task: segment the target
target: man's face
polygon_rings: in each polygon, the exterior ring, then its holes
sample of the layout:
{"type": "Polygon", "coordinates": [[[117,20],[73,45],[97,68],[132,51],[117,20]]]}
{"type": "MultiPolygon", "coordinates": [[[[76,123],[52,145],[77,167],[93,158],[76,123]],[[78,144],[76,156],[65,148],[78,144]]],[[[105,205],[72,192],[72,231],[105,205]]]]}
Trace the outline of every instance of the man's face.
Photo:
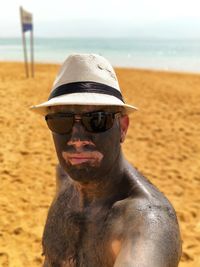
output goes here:
{"type": "Polygon", "coordinates": [[[123,140],[128,126],[128,121],[127,116],[123,116],[120,118],[115,118],[113,125],[111,128],[103,132],[94,133],[85,129],[81,122],[81,114],[96,111],[114,111],[106,107],[84,106],[56,106],[51,108],[50,113],[67,113],[71,112],[77,114],[75,117],[76,119],[70,132],[66,134],[62,134],[53,133],[53,138],[58,158],[61,166],[69,175],[73,179],[82,182],[96,181],[103,178],[113,167],[120,154],[121,148],[120,144],[123,140]]]}

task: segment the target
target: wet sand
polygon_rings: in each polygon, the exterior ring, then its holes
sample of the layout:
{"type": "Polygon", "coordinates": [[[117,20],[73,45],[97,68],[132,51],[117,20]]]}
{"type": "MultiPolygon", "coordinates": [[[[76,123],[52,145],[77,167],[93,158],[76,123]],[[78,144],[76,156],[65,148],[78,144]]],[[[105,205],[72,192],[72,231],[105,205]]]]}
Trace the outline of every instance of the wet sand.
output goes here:
{"type": "MultiPolygon", "coordinates": [[[[183,240],[183,254],[179,267],[200,267],[200,214],[199,210],[200,198],[200,75],[194,74],[185,74],[128,69],[116,69],[126,101],[139,107],[139,111],[131,115],[131,124],[123,148],[127,158],[165,194],[172,203],[177,212],[183,240]]],[[[26,79],[24,73],[24,66],[20,63],[0,63],[0,95],[1,99],[0,118],[0,134],[1,138],[0,161],[1,182],[0,193],[0,266],[5,267],[38,267],[42,265],[42,259],[41,238],[47,212],[55,191],[55,166],[57,162],[51,136],[42,118],[29,110],[29,106],[39,103],[46,99],[59,66],[57,65],[37,64],[35,70],[35,78],[26,79]]]]}

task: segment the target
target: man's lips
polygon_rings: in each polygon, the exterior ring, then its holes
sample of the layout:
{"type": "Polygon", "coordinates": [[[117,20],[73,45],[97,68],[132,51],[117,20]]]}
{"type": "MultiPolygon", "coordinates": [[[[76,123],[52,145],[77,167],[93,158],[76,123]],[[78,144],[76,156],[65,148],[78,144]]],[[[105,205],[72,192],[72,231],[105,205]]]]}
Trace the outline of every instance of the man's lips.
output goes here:
{"type": "Polygon", "coordinates": [[[99,164],[101,161],[103,157],[103,155],[98,151],[93,151],[89,152],[74,153],[66,152],[62,152],[62,155],[66,162],[71,164],[72,165],[77,165],[88,162],[89,163],[91,163],[93,165],[99,164]]]}

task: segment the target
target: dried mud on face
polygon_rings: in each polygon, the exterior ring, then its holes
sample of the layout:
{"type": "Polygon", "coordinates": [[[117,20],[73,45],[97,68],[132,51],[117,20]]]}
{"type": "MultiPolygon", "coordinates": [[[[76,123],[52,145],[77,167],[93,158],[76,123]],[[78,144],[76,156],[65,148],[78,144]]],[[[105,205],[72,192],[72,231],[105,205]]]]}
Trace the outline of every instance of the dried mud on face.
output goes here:
{"type": "MultiPolygon", "coordinates": [[[[200,265],[200,214],[199,210],[200,194],[200,75],[172,73],[129,69],[116,69],[126,102],[137,106],[140,110],[130,115],[130,125],[123,149],[127,159],[159,188],[168,198],[172,203],[177,213],[181,230],[183,242],[183,254],[179,267],[196,267],[200,265]]],[[[41,239],[47,211],[55,192],[55,166],[57,161],[51,135],[46,126],[43,118],[29,110],[30,106],[46,100],[59,66],[47,64],[37,64],[35,78],[26,79],[24,75],[24,66],[20,63],[0,63],[0,95],[1,99],[0,118],[0,134],[1,138],[0,159],[1,184],[0,189],[0,267],[21,267],[25,266],[38,267],[42,265],[42,256],[41,239]]]]}

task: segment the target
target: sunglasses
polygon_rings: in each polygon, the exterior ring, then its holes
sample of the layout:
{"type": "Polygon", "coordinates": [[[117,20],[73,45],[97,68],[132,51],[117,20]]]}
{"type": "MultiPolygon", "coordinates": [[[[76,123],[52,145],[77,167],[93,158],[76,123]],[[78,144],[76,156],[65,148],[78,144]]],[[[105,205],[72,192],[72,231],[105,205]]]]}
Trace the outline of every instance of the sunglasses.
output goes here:
{"type": "Polygon", "coordinates": [[[63,135],[71,132],[75,121],[80,121],[86,131],[93,133],[99,133],[104,132],[112,128],[115,118],[121,114],[120,112],[112,113],[114,112],[96,111],[95,112],[91,112],[79,114],[73,113],[55,113],[49,114],[45,116],[45,119],[50,130],[55,133],[63,135]]]}

